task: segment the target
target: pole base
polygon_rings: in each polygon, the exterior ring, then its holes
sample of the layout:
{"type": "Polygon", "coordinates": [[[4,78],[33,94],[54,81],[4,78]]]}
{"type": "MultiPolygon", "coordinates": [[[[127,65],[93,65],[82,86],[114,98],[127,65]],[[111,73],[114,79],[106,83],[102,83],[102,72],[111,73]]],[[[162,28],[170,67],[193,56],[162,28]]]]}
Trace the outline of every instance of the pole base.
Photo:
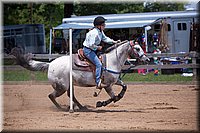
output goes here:
{"type": "Polygon", "coordinates": [[[75,110],[71,109],[70,108],[69,113],[74,113],[74,111],[75,110]]]}

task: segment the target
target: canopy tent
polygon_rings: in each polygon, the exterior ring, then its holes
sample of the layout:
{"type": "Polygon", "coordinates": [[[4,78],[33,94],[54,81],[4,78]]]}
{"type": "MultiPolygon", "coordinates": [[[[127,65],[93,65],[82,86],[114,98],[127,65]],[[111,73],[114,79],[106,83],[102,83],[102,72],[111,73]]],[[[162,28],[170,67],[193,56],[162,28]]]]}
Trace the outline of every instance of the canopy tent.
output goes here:
{"type": "MultiPolygon", "coordinates": [[[[145,32],[147,32],[146,27],[153,24],[158,23],[164,18],[164,16],[166,17],[166,14],[171,14],[169,15],[173,16],[174,12],[168,13],[170,12],[164,12],[160,13],[133,13],[121,14],[117,14],[101,15],[107,19],[106,24],[106,29],[113,29],[132,28],[144,28],[145,32]],[[163,15],[164,13],[165,15],[163,15]]],[[[51,54],[51,48],[52,48],[51,44],[52,40],[52,29],[55,30],[64,30],[70,29],[74,30],[91,29],[93,26],[93,21],[95,17],[100,16],[98,15],[93,15],[89,16],[80,16],[68,18],[63,18],[62,22],[64,23],[52,28],[50,32],[50,45],[49,54],[51,54]]],[[[146,38],[147,40],[147,37],[146,38]]]]}
{"type": "MultiPolygon", "coordinates": [[[[106,29],[124,28],[128,28],[143,27],[147,25],[152,25],[150,24],[155,23],[156,20],[144,20],[140,21],[140,20],[138,21],[123,21],[119,22],[121,21],[117,22],[106,22],[106,29]]],[[[58,26],[53,28],[54,29],[56,30],[61,29],[59,30],[64,29],[89,29],[93,27],[93,23],[79,22],[72,22],[68,23],[62,23],[62,24],[58,26]]]]}

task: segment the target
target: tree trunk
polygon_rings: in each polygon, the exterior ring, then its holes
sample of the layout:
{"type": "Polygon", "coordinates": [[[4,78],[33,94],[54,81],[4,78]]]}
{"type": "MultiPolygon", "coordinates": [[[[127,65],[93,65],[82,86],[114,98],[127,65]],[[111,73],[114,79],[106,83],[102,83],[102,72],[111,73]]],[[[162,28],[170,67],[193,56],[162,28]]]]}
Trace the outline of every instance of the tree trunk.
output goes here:
{"type": "Polygon", "coordinates": [[[29,23],[31,23],[32,25],[33,21],[33,3],[29,3],[28,5],[29,11],[29,16],[30,14],[29,19],[29,23]]]}
{"type": "Polygon", "coordinates": [[[70,3],[66,4],[64,4],[64,18],[70,18],[73,12],[73,3],[68,4],[70,3]]]}

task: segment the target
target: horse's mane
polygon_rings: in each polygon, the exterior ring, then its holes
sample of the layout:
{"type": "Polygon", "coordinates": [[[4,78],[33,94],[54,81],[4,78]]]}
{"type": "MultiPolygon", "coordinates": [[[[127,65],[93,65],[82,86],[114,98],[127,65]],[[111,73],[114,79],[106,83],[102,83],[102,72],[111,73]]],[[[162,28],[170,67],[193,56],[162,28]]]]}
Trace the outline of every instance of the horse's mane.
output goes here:
{"type": "Polygon", "coordinates": [[[128,40],[124,40],[126,41],[123,41],[119,43],[113,45],[108,48],[104,51],[104,53],[108,53],[112,51],[114,49],[127,42],[128,42],[128,40]]]}

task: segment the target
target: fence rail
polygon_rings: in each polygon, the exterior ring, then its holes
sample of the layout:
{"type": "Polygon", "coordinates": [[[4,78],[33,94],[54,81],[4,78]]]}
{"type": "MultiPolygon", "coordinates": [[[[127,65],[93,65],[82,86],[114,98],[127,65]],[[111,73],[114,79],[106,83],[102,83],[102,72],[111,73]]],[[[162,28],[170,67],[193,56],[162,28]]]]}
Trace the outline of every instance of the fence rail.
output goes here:
{"type": "MultiPolygon", "coordinates": [[[[188,57],[186,56],[193,58],[199,58],[200,56],[200,54],[196,52],[192,51],[188,53],[163,53],[157,54],[149,53],[145,54],[150,58],[155,57],[188,57]]],[[[50,54],[52,55],[46,54],[30,54],[30,56],[34,59],[53,59],[66,55],[64,54],[50,54]]],[[[5,60],[6,59],[11,59],[15,58],[14,56],[10,55],[6,56],[3,56],[5,60]]]]}
{"type": "MultiPolygon", "coordinates": [[[[125,70],[129,68],[132,70],[141,69],[153,69],[157,68],[162,69],[167,69],[184,68],[192,68],[194,76],[198,75],[197,74],[197,68],[200,68],[200,65],[198,64],[197,63],[197,59],[199,59],[199,53],[192,51],[188,53],[180,53],[176,54],[172,53],[167,53],[155,54],[149,53],[146,55],[150,58],[157,57],[188,57],[192,58],[192,63],[188,64],[173,64],[155,65],[139,65],[135,66],[125,65],[123,68],[123,70],[125,70]]],[[[61,56],[63,56],[63,54],[54,54],[48,55],[50,54],[31,54],[29,55],[33,58],[32,59],[42,60],[44,59],[49,60],[47,59],[52,60],[61,56]]],[[[22,67],[18,66],[4,66],[4,69],[7,70],[18,69],[22,69],[22,67]]],[[[7,56],[3,58],[5,59],[13,59],[16,57],[9,55],[11,56],[7,56]]]]}
{"type": "MultiPolygon", "coordinates": [[[[200,65],[198,64],[167,64],[163,65],[143,65],[133,66],[130,68],[134,70],[139,69],[151,69],[155,68],[162,69],[169,69],[184,68],[191,68],[195,69],[199,68],[200,65]]],[[[122,68],[125,70],[131,67],[129,66],[131,65],[126,65],[122,68]]]]}

